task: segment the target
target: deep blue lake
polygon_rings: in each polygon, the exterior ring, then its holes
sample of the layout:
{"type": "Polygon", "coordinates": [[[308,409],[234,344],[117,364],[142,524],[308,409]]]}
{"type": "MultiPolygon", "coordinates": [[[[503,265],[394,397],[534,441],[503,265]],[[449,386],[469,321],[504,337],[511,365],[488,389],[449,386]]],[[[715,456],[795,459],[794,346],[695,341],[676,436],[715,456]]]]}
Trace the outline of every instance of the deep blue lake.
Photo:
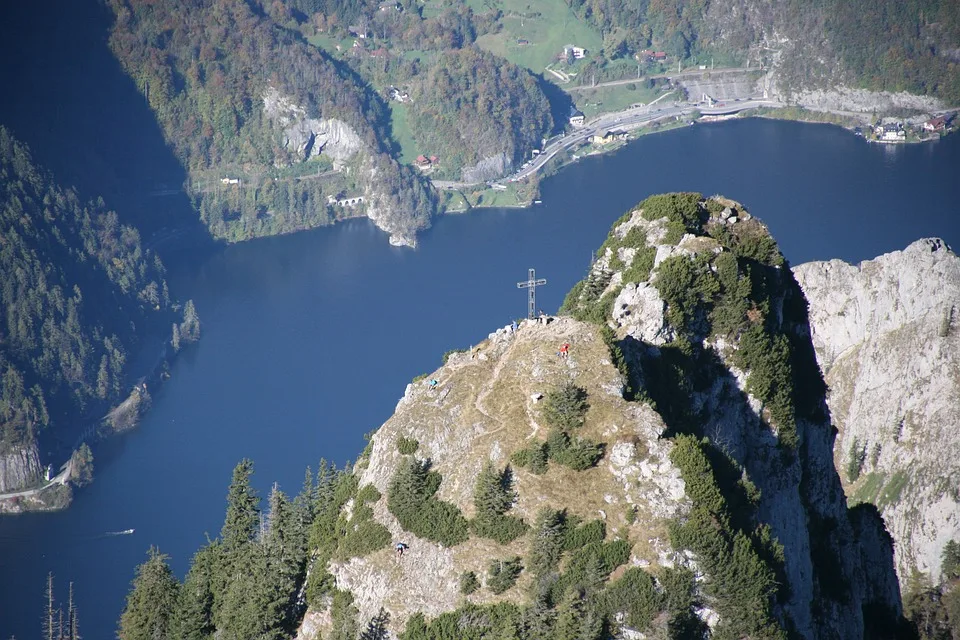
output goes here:
{"type": "Polygon", "coordinates": [[[740,201],[769,225],[791,264],[837,257],[855,262],[901,248],[920,237],[939,236],[956,247],[960,237],[960,135],[935,144],[899,147],[872,145],[836,127],[749,119],[694,127],[645,137],[612,155],[586,159],[543,182],[543,205],[526,210],[490,210],[439,219],[415,251],[389,247],[386,236],[365,221],[229,247],[171,274],[171,288],[178,299],[194,298],[203,323],[203,338],[171,366],[172,379],[154,395],[154,406],[137,430],[97,447],[95,484],[78,492],[68,511],[0,519],[0,638],[39,638],[46,574],[54,572],[59,598],[66,600],[67,582],[74,581],[82,635],[92,640],[112,638],[135,567],[152,544],[168,555],[181,578],[195,549],[219,532],[231,469],[244,456],[256,461],[256,484],[263,495],[275,481],[291,495],[299,490],[305,468],[323,457],[341,463],[358,455],[365,434],[387,420],[410,378],[438,367],[444,350],[472,345],[526,311],[526,294],[515,287],[531,266],[549,283],[537,292],[540,307],[555,311],[568,289],[585,274],[592,252],[602,243],[611,223],[633,204],[653,193],[681,190],[723,194],[740,201]],[[131,528],[134,535],[110,536],[104,534],[131,528]]]}

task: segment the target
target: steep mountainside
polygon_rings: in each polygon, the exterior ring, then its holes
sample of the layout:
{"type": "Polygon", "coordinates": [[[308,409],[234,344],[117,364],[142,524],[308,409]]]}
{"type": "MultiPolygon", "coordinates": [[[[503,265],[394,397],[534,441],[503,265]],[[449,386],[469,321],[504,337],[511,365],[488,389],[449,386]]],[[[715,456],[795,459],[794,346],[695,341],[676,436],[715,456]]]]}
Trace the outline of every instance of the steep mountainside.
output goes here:
{"type": "Polygon", "coordinates": [[[839,435],[833,456],[851,501],[874,503],[880,510],[895,541],[896,564],[901,584],[906,584],[915,568],[927,574],[935,584],[939,582],[942,553],[948,541],[960,539],[960,347],[960,259],[940,239],[928,239],[855,266],[837,260],[799,265],[794,271],[809,301],[813,343],[830,389],[828,401],[839,435]]]}
{"type": "MultiPolygon", "coordinates": [[[[638,49],[651,44],[676,59],[699,59],[724,54],[748,63],[774,69],[779,91],[810,105],[827,94],[837,99],[845,93],[833,91],[839,87],[929,95],[953,104],[960,104],[960,14],[951,0],[883,0],[878,3],[841,1],[768,3],[751,0],[724,0],[709,2],[689,2],[682,0],[654,0],[642,3],[624,3],[607,0],[566,0],[583,18],[596,25],[605,33],[605,48],[625,47],[638,49]]],[[[836,105],[832,108],[856,108],[849,93],[846,106],[836,105]]]]}
{"type": "Polygon", "coordinates": [[[365,498],[348,501],[341,516],[349,533],[376,523],[410,548],[400,556],[376,543],[359,554],[334,555],[326,567],[336,587],[332,601],[315,597],[300,634],[304,639],[344,629],[345,618],[405,631],[404,638],[438,638],[454,627],[462,637],[483,637],[506,624],[523,638],[604,637],[600,632],[559,635],[571,606],[600,627],[669,634],[707,624],[715,637],[880,637],[895,635],[901,608],[890,540],[875,509],[866,504],[849,512],[832,459],[834,437],[813,352],[802,294],[765,227],[734,202],[689,193],[650,197],[616,223],[587,278],[568,295],[564,316],[545,325],[525,320],[515,334],[502,328],[472,351],[451,356],[445,366],[408,388],[394,415],[375,435],[358,465],[358,485],[365,498]],[[696,576],[693,592],[678,606],[673,589],[677,570],[696,576]],[[492,472],[508,496],[489,514],[486,486],[492,472]],[[596,541],[581,548],[577,531],[596,525],[596,541]],[[550,534],[567,541],[545,552],[550,534]],[[563,343],[571,344],[567,358],[557,352],[563,343]]]}
{"type": "Polygon", "coordinates": [[[291,500],[275,487],[263,512],[250,482],[252,464],[245,459],[233,472],[222,533],[198,552],[182,585],[157,552],[140,568],[120,623],[118,637],[223,638],[400,638],[404,640],[605,640],[609,638],[909,638],[893,562],[893,544],[874,505],[848,507],[833,461],[834,431],[810,336],[806,300],[766,228],[734,201],[686,193],[650,197],[618,220],[585,279],[567,296],[561,316],[499,329],[471,349],[448,353],[441,368],[410,383],[391,418],[372,436],[353,469],[337,469],[322,461],[316,477],[308,469],[302,492],[291,500]]]}
{"type": "Polygon", "coordinates": [[[101,202],[81,202],[72,190],[59,188],[32,160],[29,151],[0,126],[0,304],[3,310],[0,340],[0,493],[17,489],[38,481],[41,471],[36,439],[41,431],[74,427],[98,417],[127,390],[127,362],[138,341],[138,332],[159,322],[168,330],[173,317],[162,263],[153,253],[142,248],[137,230],[120,224],[116,215],[101,202]]]}
{"type": "Polygon", "coordinates": [[[436,208],[435,198],[419,175],[391,158],[382,102],[350,72],[267,18],[254,3],[195,0],[156,3],[134,0],[113,0],[110,4],[117,18],[110,45],[147,100],[185,167],[193,173],[194,189],[204,221],[215,235],[232,240],[309,228],[352,213],[329,204],[344,195],[364,197],[361,210],[389,234],[395,244],[412,244],[417,231],[428,226],[436,208]],[[330,166],[318,163],[302,167],[304,161],[322,154],[336,163],[352,160],[351,177],[329,182],[301,178],[321,173],[330,166]],[[296,168],[281,174],[274,171],[275,166],[296,168]],[[330,137],[329,129],[338,129],[342,134],[330,137]]]}

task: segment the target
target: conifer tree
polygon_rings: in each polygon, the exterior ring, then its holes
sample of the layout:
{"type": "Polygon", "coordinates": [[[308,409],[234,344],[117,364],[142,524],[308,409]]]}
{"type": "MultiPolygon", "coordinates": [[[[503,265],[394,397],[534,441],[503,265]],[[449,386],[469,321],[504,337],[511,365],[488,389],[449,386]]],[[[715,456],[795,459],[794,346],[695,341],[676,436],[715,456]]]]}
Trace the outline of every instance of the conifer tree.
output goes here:
{"type": "Polygon", "coordinates": [[[488,462],[478,476],[475,487],[474,496],[474,503],[478,519],[490,518],[501,515],[508,511],[517,497],[512,488],[512,475],[509,465],[501,473],[494,467],[492,463],[488,462]]]}
{"type": "Polygon", "coordinates": [[[220,538],[224,550],[232,551],[251,540],[256,533],[259,522],[259,498],[249,482],[253,471],[253,463],[248,459],[243,459],[234,469],[231,484],[228,491],[226,515],[220,538]]]}
{"type": "Polygon", "coordinates": [[[534,527],[529,556],[529,571],[539,577],[546,576],[556,570],[563,550],[563,535],[565,527],[564,517],[562,512],[546,509],[539,511],[534,527]]]}
{"type": "MultiPolygon", "coordinates": [[[[160,553],[154,546],[148,552],[148,560],[138,567],[131,592],[128,594],[126,606],[121,616],[117,636],[121,640],[151,640],[171,637],[171,625],[178,603],[180,586],[167,564],[167,556],[160,553]]],[[[75,616],[71,606],[70,622],[71,628],[75,622],[75,616]]]]}
{"type": "Polygon", "coordinates": [[[171,640],[204,640],[212,636],[215,630],[213,622],[213,607],[214,597],[212,588],[213,572],[218,550],[218,544],[214,543],[196,552],[181,590],[177,608],[172,622],[171,640]]]}

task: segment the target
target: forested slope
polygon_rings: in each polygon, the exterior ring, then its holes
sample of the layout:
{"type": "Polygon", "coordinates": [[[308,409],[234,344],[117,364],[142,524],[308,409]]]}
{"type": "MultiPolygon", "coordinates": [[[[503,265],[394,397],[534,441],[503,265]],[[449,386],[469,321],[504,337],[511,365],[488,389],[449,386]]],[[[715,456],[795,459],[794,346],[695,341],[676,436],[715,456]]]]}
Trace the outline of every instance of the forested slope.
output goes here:
{"type": "Polygon", "coordinates": [[[325,190],[322,181],[307,182],[284,176],[291,185],[271,185],[272,169],[295,161],[296,148],[284,143],[282,128],[291,122],[278,122],[265,112],[264,97],[270,87],[291,101],[303,118],[336,120],[346,124],[364,143],[352,186],[376,197],[385,225],[409,235],[428,225],[435,208],[432,196],[416,174],[399,166],[387,153],[388,144],[382,102],[348,71],[270,20],[255,5],[218,0],[180,0],[162,3],[116,0],[110,3],[117,17],[111,40],[112,48],[129,74],[136,80],[185,167],[208,181],[194,186],[199,199],[211,199],[217,204],[204,210],[206,223],[217,236],[235,239],[314,226],[330,221],[325,206],[297,209],[295,203],[321,194],[337,196],[342,186],[325,190]],[[242,210],[254,220],[236,219],[240,204],[232,204],[215,188],[222,176],[246,176],[249,193],[242,196],[253,204],[242,210]],[[269,225],[258,225],[255,219],[281,218],[269,225]],[[281,219],[292,214],[300,218],[286,222],[281,219]]]}
{"type": "Polygon", "coordinates": [[[881,0],[877,2],[851,2],[844,0],[793,1],[782,3],[769,3],[752,0],[653,0],[637,3],[625,3],[614,0],[565,0],[581,17],[598,27],[605,35],[605,49],[632,52],[651,46],[664,50],[675,59],[699,58],[700,62],[712,54],[726,54],[739,61],[779,66],[787,89],[827,88],[842,84],[875,90],[902,91],[938,97],[952,104],[960,104],[960,12],[954,0],[881,0]]]}
{"type": "Polygon", "coordinates": [[[0,455],[34,446],[39,431],[54,426],[74,426],[95,409],[102,410],[122,395],[126,384],[127,364],[137,343],[137,333],[153,322],[165,322],[172,316],[163,265],[154,254],[142,246],[137,230],[119,223],[117,214],[107,209],[103,201],[82,203],[73,191],[53,184],[49,175],[34,164],[28,150],[0,126],[0,302],[3,312],[0,328],[0,455]]]}

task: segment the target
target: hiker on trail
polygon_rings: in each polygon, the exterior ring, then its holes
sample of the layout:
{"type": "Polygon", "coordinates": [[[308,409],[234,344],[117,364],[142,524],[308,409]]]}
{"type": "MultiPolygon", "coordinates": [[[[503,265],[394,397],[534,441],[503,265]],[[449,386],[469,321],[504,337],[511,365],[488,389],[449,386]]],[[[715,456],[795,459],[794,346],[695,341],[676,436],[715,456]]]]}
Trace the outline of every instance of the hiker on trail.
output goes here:
{"type": "Polygon", "coordinates": [[[437,379],[431,379],[428,383],[431,389],[434,389],[438,386],[439,382],[437,379]]]}
{"type": "Polygon", "coordinates": [[[567,358],[568,356],[569,347],[570,347],[569,343],[563,343],[559,349],[558,356],[562,358],[567,358]]]}
{"type": "Polygon", "coordinates": [[[397,558],[402,558],[403,553],[408,547],[408,545],[402,542],[398,542],[395,547],[396,548],[397,558]]]}
{"type": "Polygon", "coordinates": [[[547,324],[548,320],[546,314],[544,313],[542,309],[540,309],[537,318],[538,323],[541,324],[547,324]]]}
{"type": "Polygon", "coordinates": [[[518,324],[516,320],[513,320],[510,326],[511,328],[511,333],[516,333],[518,329],[518,324]]]}

